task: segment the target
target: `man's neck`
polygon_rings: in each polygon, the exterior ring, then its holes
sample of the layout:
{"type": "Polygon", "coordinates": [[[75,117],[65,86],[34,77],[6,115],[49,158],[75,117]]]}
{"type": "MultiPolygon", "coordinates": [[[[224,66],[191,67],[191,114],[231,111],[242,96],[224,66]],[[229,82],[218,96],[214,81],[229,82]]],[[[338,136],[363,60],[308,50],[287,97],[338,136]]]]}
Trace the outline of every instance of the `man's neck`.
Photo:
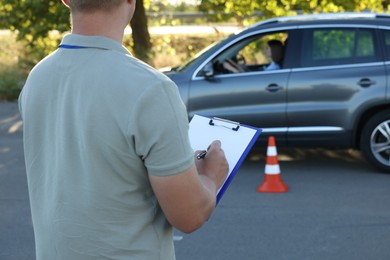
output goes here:
{"type": "Polygon", "coordinates": [[[88,14],[72,14],[72,33],[77,34],[91,36],[104,36],[112,39],[122,44],[124,33],[124,29],[123,22],[116,17],[114,17],[108,13],[100,12],[96,12],[88,14]]]}

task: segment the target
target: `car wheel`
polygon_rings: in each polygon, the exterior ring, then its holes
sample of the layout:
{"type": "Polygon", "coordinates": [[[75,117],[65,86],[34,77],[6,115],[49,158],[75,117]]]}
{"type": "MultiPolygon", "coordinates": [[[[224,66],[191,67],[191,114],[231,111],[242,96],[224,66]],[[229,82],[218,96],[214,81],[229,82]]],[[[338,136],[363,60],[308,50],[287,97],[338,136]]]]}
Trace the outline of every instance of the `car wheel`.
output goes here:
{"type": "Polygon", "coordinates": [[[374,166],[380,170],[385,172],[390,173],[390,110],[385,110],[375,115],[367,121],[364,127],[362,132],[361,137],[360,147],[361,151],[367,160],[374,166]]]}

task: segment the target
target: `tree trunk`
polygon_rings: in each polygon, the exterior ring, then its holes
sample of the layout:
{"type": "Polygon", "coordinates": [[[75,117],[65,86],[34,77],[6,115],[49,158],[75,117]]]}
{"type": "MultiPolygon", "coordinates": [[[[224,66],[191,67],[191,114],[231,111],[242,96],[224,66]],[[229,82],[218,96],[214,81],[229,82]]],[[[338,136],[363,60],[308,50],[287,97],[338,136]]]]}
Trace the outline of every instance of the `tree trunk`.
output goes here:
{"type": "Polygon", "coordinates": [[[150,35],[148,30],[147,19],[145,10],[143,0],[136,0],[136,7],[134,15],[130,23],[132,30],[132,36],[134,45],[133,47],[134,55],[138,58],[150,64],[151,60],[151,46],[150,35]]]}

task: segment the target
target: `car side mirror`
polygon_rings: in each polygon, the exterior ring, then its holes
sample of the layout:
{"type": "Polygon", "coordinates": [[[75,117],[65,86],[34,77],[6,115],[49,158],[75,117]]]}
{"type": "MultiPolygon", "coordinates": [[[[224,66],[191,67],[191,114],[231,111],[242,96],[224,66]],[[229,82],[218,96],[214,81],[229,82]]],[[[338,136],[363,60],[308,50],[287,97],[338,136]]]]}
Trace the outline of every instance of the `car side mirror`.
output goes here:
{"type": "Polygon", "coordinates": [[[213,78],[214,74],[214,67],[212,62],[210,62],[206,64],[202,70],[203,74],[206,78],[206,79],[213,78]]]}

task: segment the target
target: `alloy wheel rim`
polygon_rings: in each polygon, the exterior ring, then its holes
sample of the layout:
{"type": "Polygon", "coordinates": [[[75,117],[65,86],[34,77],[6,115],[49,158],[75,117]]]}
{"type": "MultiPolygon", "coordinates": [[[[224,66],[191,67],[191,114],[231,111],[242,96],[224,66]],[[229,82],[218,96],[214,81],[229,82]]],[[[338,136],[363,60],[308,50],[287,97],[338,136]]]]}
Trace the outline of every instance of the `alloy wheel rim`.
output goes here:
{"type": "Polygon", "coordinates": [[[371,150],[375,158],[382,164],[388,166],[390,166],[390,120],[387,120],[378,125],[374,130],[371,135],[370,142],[371,150]]]}

